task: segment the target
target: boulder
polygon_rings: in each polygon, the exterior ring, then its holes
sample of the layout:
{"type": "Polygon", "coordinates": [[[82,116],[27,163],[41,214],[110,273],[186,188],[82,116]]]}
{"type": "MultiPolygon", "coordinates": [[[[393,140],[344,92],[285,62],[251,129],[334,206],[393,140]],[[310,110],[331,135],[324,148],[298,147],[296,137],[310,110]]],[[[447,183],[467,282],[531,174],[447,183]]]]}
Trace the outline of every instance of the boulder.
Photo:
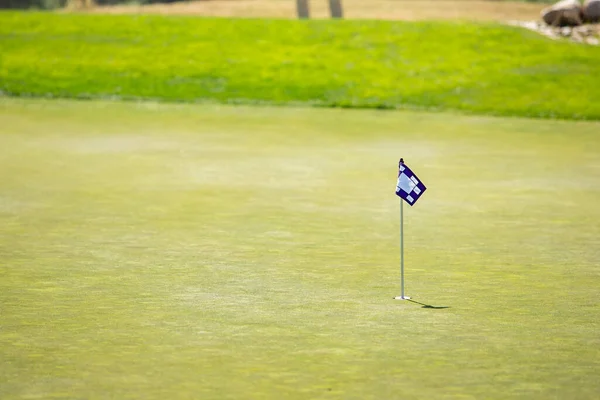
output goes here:
{"type": "Polygon", "coordinates": [[[583,7],[583,17],[586,22],[600,22],[600,0],[585,0],[583,7]]]}
{"type": "Polygon", "coordinates": [[[555,4],[542,10],[541,15],[545,23],[552,26],[580,26],[583,22],[583,10],[579,1],[577,0],[562,0],[555,4]]]}

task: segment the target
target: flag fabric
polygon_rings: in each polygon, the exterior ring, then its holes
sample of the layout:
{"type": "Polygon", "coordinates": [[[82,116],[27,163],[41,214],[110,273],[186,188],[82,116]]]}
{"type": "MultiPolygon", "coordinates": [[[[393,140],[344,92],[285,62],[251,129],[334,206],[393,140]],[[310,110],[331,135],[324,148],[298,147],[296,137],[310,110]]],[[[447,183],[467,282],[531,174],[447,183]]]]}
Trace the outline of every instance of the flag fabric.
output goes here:
{"type": "Polygon", "coordinates": [[[412,206],[419,199],[426,189],[426,187],[410,169],[401,161],[399,165],[399,169],[396,190],[396,194],[412,206]]]}

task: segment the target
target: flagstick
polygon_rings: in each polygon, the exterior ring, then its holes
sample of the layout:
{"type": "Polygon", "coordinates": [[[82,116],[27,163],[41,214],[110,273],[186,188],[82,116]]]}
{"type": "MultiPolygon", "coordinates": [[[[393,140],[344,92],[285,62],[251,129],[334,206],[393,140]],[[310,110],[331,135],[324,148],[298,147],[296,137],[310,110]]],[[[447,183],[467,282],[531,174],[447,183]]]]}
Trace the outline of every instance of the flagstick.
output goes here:
{"type": "Polygon", "coordinates": [[[404,300],[404,261],[403,228],[403,201],[404,200],[400,199],[400,219],[401,221],[400,226],[400,230],[401,252],[401,296],[404,300]]]}
{"type": "Polygon", "coordinates": [[[403,199],[400,199],[400,231],[401,263],[401,296],[394,297],[397,300],[408,300],[411,298],[404,295],[404,256],[403,233],[403,199]]]}

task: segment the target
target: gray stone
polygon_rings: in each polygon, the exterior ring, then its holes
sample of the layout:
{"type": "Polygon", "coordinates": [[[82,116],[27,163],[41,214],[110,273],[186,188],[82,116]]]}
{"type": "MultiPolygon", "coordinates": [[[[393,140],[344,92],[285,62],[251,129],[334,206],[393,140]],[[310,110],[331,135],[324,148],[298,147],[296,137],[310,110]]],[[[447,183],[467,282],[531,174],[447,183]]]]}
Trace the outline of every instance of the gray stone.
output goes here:
{"type": "Polygon", "coordinates": [[[586,43],[588,44],[597,46],[600,45],[600,40],[597,38],[593,37],[589,37],[587,38],[586,39],[586,43]]]}
{"type": "Polygon", "coordinates": [[[583,7],[583,17],[585,21],[590,22],[600,22],[600,0],[585,0],[583,7]]]}
{"type": "Polygon", "coordinates": [[[582,24],[583,20],[583,11],[580,2],[577,0],[563,0],[555,4],[542,10],[541,15],[545,23],[552,26],[578,26],[582,24]]]}
{"type": "Polygon", "coordinates": [[[564,27],[560,29],[560,34],[563,36],[571,36],[572,30],[572,28],[568,27],[564,27]]]}

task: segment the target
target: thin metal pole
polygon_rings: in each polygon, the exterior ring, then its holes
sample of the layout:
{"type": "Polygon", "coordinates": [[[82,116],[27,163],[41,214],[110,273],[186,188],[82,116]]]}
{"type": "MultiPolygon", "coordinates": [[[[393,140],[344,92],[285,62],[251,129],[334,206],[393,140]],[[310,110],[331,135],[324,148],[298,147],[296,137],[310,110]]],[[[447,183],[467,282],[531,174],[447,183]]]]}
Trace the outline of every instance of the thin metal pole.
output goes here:
{"type": "Polygon", "coordinates": [[[403,224],[403,201],[404,200],[400,199],[400,233],[401,255],[401,298],[403,299],[405,298],[404,293],[404,257],[403,224]]]}

